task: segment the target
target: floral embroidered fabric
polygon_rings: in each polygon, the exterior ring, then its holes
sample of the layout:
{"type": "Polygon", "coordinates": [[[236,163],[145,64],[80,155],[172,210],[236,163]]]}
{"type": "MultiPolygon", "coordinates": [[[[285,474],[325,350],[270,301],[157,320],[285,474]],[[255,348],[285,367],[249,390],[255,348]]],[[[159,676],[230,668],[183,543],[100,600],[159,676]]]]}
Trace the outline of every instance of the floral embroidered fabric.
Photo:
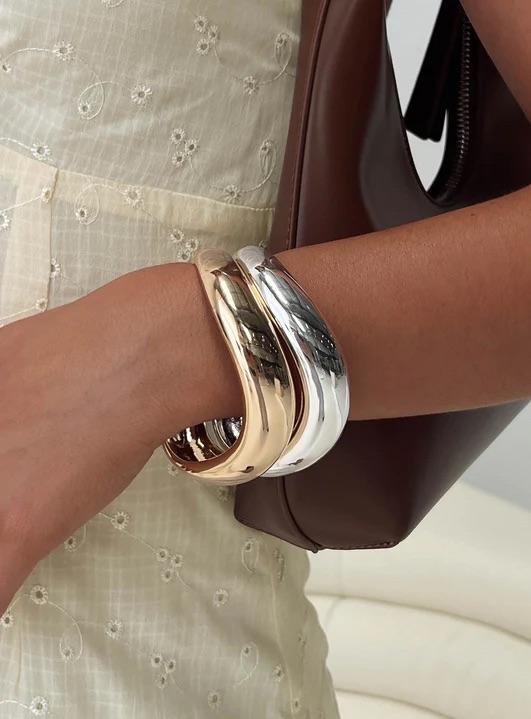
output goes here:
{"type": "MultiPolygon", "coordinates": [[[[127,272],[164,262],[191,261],[199,247],[225,247],[231,252],[247,244],[265,244],[270,230],[287,132],[298,46],[300,0],[38,0],[0,0],[0,323],[5,324],[73,300],[127,272]]],[[[0,620],[0,717],[8,719],[43,715],[63,719],[203,719],[212,716],[228,719],[337,719],[337,708],[325,664],[326,642],[303,591],[309,567],[304,552],[240,526],[232,517],[232,490],[205,488],[170,467],[162,451],[158,451],[126,492],[37,566],[0,620]]]]}

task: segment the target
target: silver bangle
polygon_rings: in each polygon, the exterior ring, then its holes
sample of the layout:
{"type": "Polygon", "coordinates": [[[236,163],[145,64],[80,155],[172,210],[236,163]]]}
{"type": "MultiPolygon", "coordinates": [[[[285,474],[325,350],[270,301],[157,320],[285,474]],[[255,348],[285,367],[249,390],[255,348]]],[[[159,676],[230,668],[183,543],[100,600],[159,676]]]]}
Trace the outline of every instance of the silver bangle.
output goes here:
{"type": "MultiPolygon", "coordinates": [[[[234,258],[248,282],[263,310],[284,340],[301,377],[305,401],[299,424],[287,449],[276,463],[265,475],[271,477],[289,474],[308,468],[329,452],[340,437],[348,418],[350,402],[349,386],[346,368],[339,349],[328,327],[304,291],[276,257],[267,258],[263,249],[254,246],[241,249],[234,258]]],[[[224,422],[222,434],[229,435],[227,421],[224,422]]]]}

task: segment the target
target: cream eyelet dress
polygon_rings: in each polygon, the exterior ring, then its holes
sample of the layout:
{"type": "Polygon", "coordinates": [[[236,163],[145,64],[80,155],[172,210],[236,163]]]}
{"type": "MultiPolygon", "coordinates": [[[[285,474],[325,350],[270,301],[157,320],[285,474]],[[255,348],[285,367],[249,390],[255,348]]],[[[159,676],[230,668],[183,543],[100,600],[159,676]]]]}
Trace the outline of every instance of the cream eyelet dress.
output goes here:
{"type": "MultiPolygon", "coordinates": [[[[191,260],[199,247],[223,247],[232,252],[245,245],[266,243],[271,225],[287,132],[297,56],[301,0],[0,0],[0,326],[71,301],[123,274],[153,264],[191,260]]],[[[308,571],[306,553],[237,524],[232,515],[233,492],[225,488],[208,489],[173,470],[160,449],[124,494],[78,531],[33,571],[0,621],[0,718],[48,717],[62,719],[337,719],[336,703],[326,667],[326,641],[303,591],[308,571]]]]}

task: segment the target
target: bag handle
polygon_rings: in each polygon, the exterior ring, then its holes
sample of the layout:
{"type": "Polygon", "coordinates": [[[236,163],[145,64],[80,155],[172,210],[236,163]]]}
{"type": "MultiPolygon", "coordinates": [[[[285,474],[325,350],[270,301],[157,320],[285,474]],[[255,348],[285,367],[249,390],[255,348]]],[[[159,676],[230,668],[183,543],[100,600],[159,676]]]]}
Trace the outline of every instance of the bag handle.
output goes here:
{"type": "Polygon", "coordinates": [[[459,0],[443,0],[410,101],[404,118],[406,129],[421,139],[441,141],[446,114],[450,108],[458,83],[460,52],[460,46],[464,22],[466,17],[459,0]]]}

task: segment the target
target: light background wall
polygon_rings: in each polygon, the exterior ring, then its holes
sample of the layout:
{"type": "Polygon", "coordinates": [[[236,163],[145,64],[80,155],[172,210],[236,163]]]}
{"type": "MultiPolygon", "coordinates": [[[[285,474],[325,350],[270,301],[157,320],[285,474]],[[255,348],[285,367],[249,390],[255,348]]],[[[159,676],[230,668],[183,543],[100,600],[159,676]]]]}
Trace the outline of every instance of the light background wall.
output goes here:
{"type": "MultiPolygon", "coordinates": [[[[531,507],[531,404],[519,416],[478,461],[469,470],[463,479],[516,502],[531,507]]],[[[395,0],[389,16],[388,27],[400,95],[403,106],[407,105],[441,0],[395,0]]],[[[437,169],[443,149],[435,143],[424,142],[413,137],[409,139],[420,176],[425,184],[429,184],[437,169]]]]}

